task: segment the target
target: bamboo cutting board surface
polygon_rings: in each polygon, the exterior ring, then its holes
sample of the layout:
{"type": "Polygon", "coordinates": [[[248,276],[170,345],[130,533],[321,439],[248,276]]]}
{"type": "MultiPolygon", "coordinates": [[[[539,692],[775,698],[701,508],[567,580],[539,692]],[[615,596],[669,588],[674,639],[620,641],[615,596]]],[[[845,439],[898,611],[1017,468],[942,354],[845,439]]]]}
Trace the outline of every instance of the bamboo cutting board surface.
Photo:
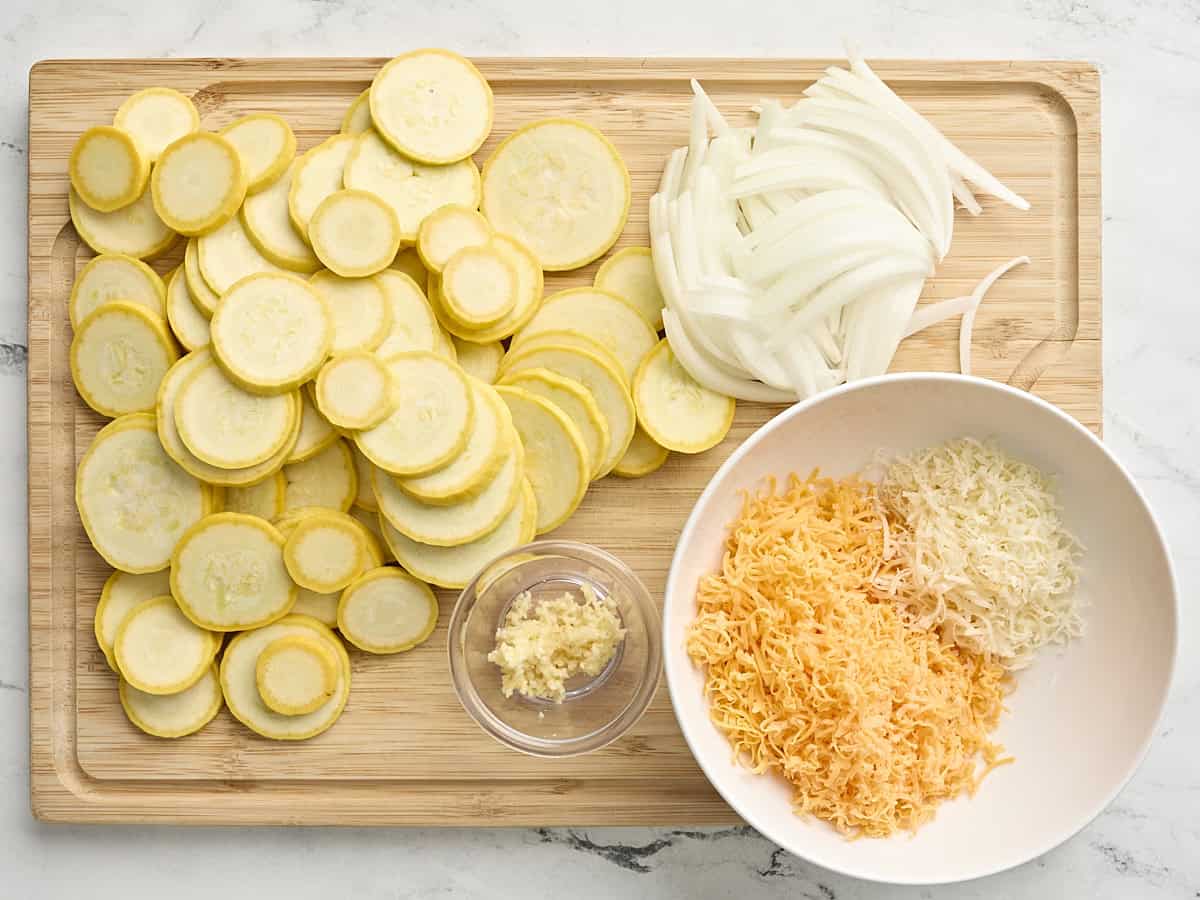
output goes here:
{"type": "MultiPolygon", "coordinates": [[[[541,761],[503,749],[480,732],[460,709],[450,686],[444,649],[452,592],[440,592],[441,624],[429,642],[411,653],[377,659],[353,652],[353,690],[343,719],[319,738],[291,745],[260,739],[223,712],[203,732],[175,742],[149,738],[128,725],[117,700],[116,682],[91,634],[94,608],[108,569],[88,543],[73,504],[74,468],[102,421],[77,398],[69,376],[67,298],[73,277],[91,255],[72,229],[67,212],[67,157],[82,130],[109,121],[122,98],[147,85],[169,85],[193,96],[206,128],[215,129],[248,112],[277,111],[293,125],[302,151],[336,130],[344,111],[384,60],[369,59],[43,61],[30,74],[29,239],[29,470],[32,807],[37,816],[53,821],[498,825],[722,823],[735,819],[696,767],[678,731],[664,687],[634,731],[605,751],[570,760],[541,761]]],[[[1101,424],[1099,95],[1097,72],[1086,64],[1066,62],[889,62],[877,71],[955,141],[1033,204],[1026,214],[986,199],[982,217],[958,216],[953,249],[925,290],[926,301],[965,294],[998,262],[1023,253],[1034,261],[999,282],[979,312],[974,339],[975,373],[1031,389],[1098,432],[1101,424]]],[[[578,117],[605,130],[629,163],[635,200],[619,246],[647,244],[646,206],[668,151],[686,142],[690,76],[698,77],[727,116],[742,121],[759,97],[795,98],[828,61],[705,60],[492,59],[478,61],[496,94],[495,129],[478,160],[519,124],[553,115],[578,117]]],[[[673,546],[693,502],[726,455],[780,408],[744,403],[724,444],[695,458],[673,454],[664,469],[641,481],[603,479],[557,535],[596,543],[624,558],[660,598],[673,546]]],[[[957,322],[947,322],[904,342],[893,369],[954,371],[957,365],[957,322]]],[[[547,291],[591,282],[594,266],[547,278],[547,291]]],[[[153,264],[161,273],[179,262],[182,245],[153,264]]]]}

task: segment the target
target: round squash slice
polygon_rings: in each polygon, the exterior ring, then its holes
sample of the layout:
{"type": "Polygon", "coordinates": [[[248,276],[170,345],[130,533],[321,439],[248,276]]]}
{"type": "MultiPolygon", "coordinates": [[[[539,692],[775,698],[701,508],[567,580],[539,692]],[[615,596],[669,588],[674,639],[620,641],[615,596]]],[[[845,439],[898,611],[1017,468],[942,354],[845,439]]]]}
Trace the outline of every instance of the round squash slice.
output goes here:
{"type": "Polygon", "coordinates": [[[349,429],[371,428],[383,421],[391,411],[392,394],[391,377],[387,368],[374,353],[366,351],[358,351],[333,357],[320,370],[315,385],[315,396],[318,408],[333,425],[349,429]]]}
{"type": "Polygon", "coordinates": [[[608,453],[609,433],[606,421],[590,391],[577,382],[544,369],[528,369],[506,375],[501,384],[521,388],[552,403],[568,416],[576,426],[587,450],[590,477],[597,477],[608,453]]]}
{"type": "Polygon", "coordinates": [[[387,654],[407,651],[425,641],[437,626],[438,606],[436,598],[428,586],[395,567],[379,567],[365,573],[344,590],[338,608],[338,627],[343,637],[360,649],[370,653],[387,654]]]}
{"type": "Polygon", "coordinates": [[[117,419],[99,431],[80,464],[75,481],[75,500],[84,527],[96,551],[114,568],[133,573],[155,572],[168,566],[175,543],[188,527],[202,518],[209,502],[202,484],[174,463],[162,448],[155,430],[155,417],[150,414],[134,414],[117,419]]]}
{"type": "Polygon", "coordinates": [[[398,251],[401,239],[399,220],[390,206],[374,194],[365,191],[345,189],[332,193],[319,204],[310,217],[307,234],[316,255],[328,269],[345,278],[366,277],[387,268],[398,251]]]}
{"type": "Polygon", "coordinates": [[[301,462],[285,465],[282,472],[287,480],[285,499],[285,511],[317,507],[345,511],[349,509],[357,494],[357,475],[350,448],[346,440],[336,439],[326,448],[301,462]]]}
{"type": "Polygon", "coordinates": [[[126,99],[118,109],[114,117],[114,125],[131,136],[150,163],[157,161],[166,147],[188,134],[197,131],[200,126],[200,116],[193,102],[186,96],[178,91],[163,87],[152,87],[137,92],[126,99]]]}
{"type": "Polygon", "coordinates": [[[220,133],[235,147],[246,174],[248,194],[256,193],[274,182],[288,167],[295,155],[297,139],[288,123],[278,115],[267,113],[259,113],[240,118],[224,128],[220,133]]]}
{"type": "Polygon", "coordinates": [[[371,118],[377,131],[399,152],[412,159],[431,165],[443,165],[466,159],[480,147],[492,127],[493,99],[491,88],[475,66],[457,54],[438,49],[420,49],[395,57],[380,69],[371,85],[369,97],[371,118]]]}
{"type": "Polygon", "coordinates": [[[344,708],[349,695],[351,676],[349,657],[341,642],[329,629],[310,617],[299,615],[290,615],[279,621],[236,636],[225,649],[220,668],[221,687],[228,707],[233,716],[253,731],[265,737],[280,740],[303,740],[321,733],[334,724],[344,708]],[[280,638],[298,636],[317,639],[334,654],[338,661],[338,678],[333,694],[319,707],[311,712],[298,715],[283,715],[273,710],[263,702],[256,679],[258,660],[264,649],[280,638]]]}
{"type": "Polygon", "coordinates": [[[69,317],[73,328],[78,328],[83,319],[105,302],[118,300],[141,306],[160,319],[166,317],[166,290],[162,280],[146,263],[132,257],[118,254],[102,254],[89,261],[80,272],[73,283],[68,305],[69,317]]]}
{"type": "Polygon", "coordinates": [[[333,337],[329,353],[340,354],[360,350],[372,350],[378,347],[388,335],[392,325],[392,309],[379,276],[364,278],[345,278],[324,269],[314,274],[308,281],[326,300],[333,323],[333,337]]]}
{"type": "Polygon", "coordinates": [[[213,631],[234,631],[257,627],[286,615],[295,601],[296,587],[288,574],[283,557],[284,540],[276,528],[260,518],[239,513],[223,512],[207,516],[188,529],[180,539],[171,559],[171,589],[180,609],[193,623],[213,631]]]}
{"type": "Polygon", "coordinates": [[[362,526],[347,514],[329,510],[305,516],[291,529],[284,548],[284,562],[293,580],[300,586],[317,593],[334,593],[344,588],[367,568],[369,553],[368,544],[364,538],[362,526]]]}
{"type": "Polygon", "coordinates": [[[255,668],[255,679],[260,698],[267,707],[279,714],[293,716],[311,713],[323,706],[334,695],[338,680],[338,659],[328,643],[315,636],[292,634],[273,639],[259,654],[255,668]]]}
{"type": "Polygon", "coordinates": [[[445,311],[450,318],[467,328],[487,328],[501,321],[513,308],[518,296],[518,286],[516,270],[506,256],[489,244],[465,247],[454,254],[447,262],[441,276],[439,297],[445,311]]]}
{"type": "Polygon", "coordinates": [[[222,296],[238,281],[252,274],[278,272],[279,268],[262,255],[247,234],[240,216],[234,216],[217,229],[196,239],[197,264],[201,275],[206,283],[218,297],[222,296]]]}
{"type": "Polygon", "coordinates": [[[732,425],[735,409],[735,399],[714,392],[695,382],[675,357],[665,338],[642,363],[634,379],[632,391],[639,422],[654,442],[667,449],[683,453],[699,453],[720,443],[732,425]]]}
{"type": "Polygon", "coordinates": [[[157,695],[175,694],[185,690],[202,678],[209,669],[220,645],[220,638],[212,632],[194,624],[185,617],[170,594],[141,602],[125,616],[114,639],[113,654],[122,678],[132,686],[145,693],[157,695]]]}
{"type": "Polygon", "coordinates": [[[145,307],[122,301],[110,301],[97,308],[82,321],[76,331],[70,347],[70,367],[77,390],[88,405],[102,415],[112,417],[153,409],[157,390],[165,373],[177,359],[177,353],[162,319],[146,311],[145,307]]]}
{"type": "Polygon", "coordinates": [[[625,247],[611,256],[598,268],[594,281],[594,287],[617,295],[632,305],[656,333],[663,328],[662,315],[665,303],[657,282],[650,249],[646,247],[625,247]]]}
{"type": "Polygon", "coordinates": [[[430,214],[421,222],[417,237],[416,249],[420,260],[426,270],[439,273],[454,254],[467,247],[485,245],[490,241],[492,230],[480,213],[473,208],[451,204],[441,207],[430,214]]]}
{"type": "Polygon", "coordinates": [[[69,194],[69,211],[73,225],[82,239],[91,249],[100,254],[122,254],[139,259],[151,258],[169,249],[179,236],[161,220],[153,207],[151,192],[148,187],[134,202],[116,211],[105,213],[92,209],[82,200],[73,188],[69,194]]]}
{"type": "Polygon", "coordinates": [[[284,173],[263,189],[246,197],[241,212],[241,219],[248,238],[265,258],[278,267],[304,274],[310,274],[322,267],[302,233],[298,231],[289,214],[288,201],[294,174],[299,163],[298,159],[292,161],[284,173]]]}
{"type": "Polygon", "coordinates": [[[130,722],[145,733],[155,737],[172,739],[186,736],[200,730],[216,716],[222,704],[222,696],[216,663],[209,665],[199,680],[183,691],[167,695],[150,694],[139,690],[122,679],[119,685],[120,702],[130,722]]]}
{"type": "Polygon", "coordinates": [[[123,208],[134,202],[144,191],[150,171],[150,161],[140,153],[133,139],[125,132],[111,126],[95,126],[85,131],[74,145],[69,160],[68,171],[72,187],[87,205],[98,212],[105,213],[123,208]]]}
{"type": "Polygon", "coordinates": [[[599,130],[578,120],[551,118],[523,126],[499,144],[486,163],[482,179],[482,212],[494,229],[516,238],[529,248],[544,270],[559,271],[578,268],[601,256],[611,247],[623,230],[630,204],[631,186],[628,170],[612,143],[599,130]]]}
{"type": "Polygon", "coordinates": [[[398,353],[417,350],[433,351],[439,347],[440,331],[434,312],[420,286],[409,275],[389,268],[373,277],[382,288],[391,309],[391,323],[389,333],[375,350],[380,359],[386,359],[398,353]]]}
{"type": "Polygon", "coordinates": [[[612,474],[626,478],[638,478],[651,474],[661,468],[669,456],[669,451],[654,441],[639,424],[636,429],[632,440],[626,452],[612,470],[612,474]]]}
{"type": "Polygon", "coordinates": [[[456,337],[469,342],[484,343],[501,340],[512,335],[521,328],[536,314],[542,300],[544,285],[543,272],[537,261],[525,246],[507,235],[495,234],[491,245],[509,261],[517,275],[517,296],[513,307],[506,316],[493,326],[480,329],[469,329],[455,322],[445,313],[440,314],[441,325],[456,337]]]}
{"type": "Polygon", "coordinates": [[[94,631],[98,645],[104,654],[111,668],[116,669],[116,663],[112,656],[112,646],[121,622],[133,607],[146,600],[169,594],[169,569],[156,572],[141,574],[131,574],[115,570],[106,581],[101,593],[94,617],[94,631]]]}
{"type": "Polygon", "coordinates": [[[155,164],[150,181],[154,208],[164,223],[181,234],[196,236],[215,230],[231,218],[241,205],[246,193],[246,176],[236,149],[228,140],[214,133],[197,131],[184,136],[166,147],[155,164]]]}

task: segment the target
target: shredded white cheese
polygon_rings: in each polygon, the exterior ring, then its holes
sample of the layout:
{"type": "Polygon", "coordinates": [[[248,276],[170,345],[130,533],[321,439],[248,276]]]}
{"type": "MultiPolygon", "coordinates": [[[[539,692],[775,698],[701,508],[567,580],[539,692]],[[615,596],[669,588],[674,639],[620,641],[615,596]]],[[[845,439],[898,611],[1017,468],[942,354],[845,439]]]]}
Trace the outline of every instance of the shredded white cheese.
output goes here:
{"type": "Polygon", "coordinates": [[[993,444],[961,439],[889,461],[879,492],[888,519],[891,562],[876,576],[876,586],[899,602],[919,628],[939,627],[946,640],[995,658],[1012,671],[1028,665],[1035,650],[1051,642],[1065,642],[1083,632],[1076,589],[1082,547],[1063,525],[1050,480],[1036,468],[1011,458],[993,444]]]}
{"type": "Polygon", "coordinates": [[[583,603],[568,592],[557,598],[536,603],[528,591],[521,593],[513,602],[496,634],[496,645],[487,658],[501,668],[501,689],[506,698],[516,693],[561,703],[566,696],[566,681],[577,674],[598,675],[607,666],[625,635],[615,600],[609,597],[599,598],[588,585],[581,587],[583,603]]]}

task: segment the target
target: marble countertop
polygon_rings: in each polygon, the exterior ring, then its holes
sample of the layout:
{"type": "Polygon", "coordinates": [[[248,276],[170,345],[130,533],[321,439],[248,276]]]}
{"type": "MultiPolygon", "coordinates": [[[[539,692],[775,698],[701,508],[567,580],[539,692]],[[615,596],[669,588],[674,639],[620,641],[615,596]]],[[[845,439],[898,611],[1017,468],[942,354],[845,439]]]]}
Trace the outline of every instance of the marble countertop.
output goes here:
{"type": "Polygon", "coordinates": [[[860,898],[1200,898],[1200,642],[1193,605],[1200,583],[1200,398],[1200,305],[1197,301],[1195,208],[1200,200],[1200,181],[1183,173],[1200,157],[1200,6],[1192,0],[851,0],[823,4],[768,0],[742,5],[716,0],[608,0],[576,5],[554,0],[179,0],[154,4],[120,0],[5,0],[0,17],[0,209],[10,209],[8,237],[0,242],[0,411],[10,425],[0,430],[0,471],[14,473],[11,488],[0,497],[0,535],[5,575],[0,602],[0,895],[16,898],[197,898],[253,896],[387,898],[563,896],[578,898],[718,897],[853,900],[860,898]],[[1103,97],[1105,440],[1137,478],[1164,524],[1180,576],[1184,639],[1169,709],[1145,764],[1109,809],[1072,841],[1026,866],[988,879],[942,889],[892,888],[839,877],[793,858],[748,829],[449,830],[89,828],[41,825],[28,809],[25,399],[27,70],[44,57],[306,55],[387,56],[413,46],[444,45],[475,55],[838,56],[844,35],[855,38],[870,57],[1083,58],[1101,67],[1103,97]]]}

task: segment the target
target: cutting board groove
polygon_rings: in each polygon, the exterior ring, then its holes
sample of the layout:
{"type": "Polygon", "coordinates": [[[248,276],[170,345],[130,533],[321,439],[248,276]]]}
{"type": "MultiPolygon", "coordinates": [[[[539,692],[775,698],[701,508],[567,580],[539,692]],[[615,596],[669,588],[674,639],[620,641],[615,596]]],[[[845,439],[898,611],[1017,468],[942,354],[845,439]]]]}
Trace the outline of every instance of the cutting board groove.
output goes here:
{"type": "MultiPolygon", "coordinates": [[[[205,731],[177,742],[151,739],[128,725],[117,701],[115,681],[92,637],[92,615],[107,569],[88,543],[73,505],[74,468],[102,420],[79,402],[69,378],[67,301],[71,280],[89,256],[66,215],[66,161],[76,136],[90,125],[108,122],[121,99],[139,88],[162,83],[193,95],[209,129],[253,111],[278,111],[294,126],[302,151],[336,130],[345,109],[383,61],[375,59],[48,60],[30,73],[29,238],[29,440],[31,792],[35,815],[53,821],[499,825],[721,823],[736,818],[708,786],[678,732],[664,688],[633,733],[601,753],[567,761],[543,762],[502,749],[476,729],[459,707],[447,682],[444,630],[453,596],[441,592],[442,622],[429,643],[408,655],[374,658],[355,653],[351,700],[342,721],[318,739],[298,744],[275,744],[251,734],[223,711],[205,731]]],[[[987,201],[979,219],[959,213],[953,249],[925,290],[926,301],[961,295],[999,261],[1025,253],[1034,263],[1002,279],[979,312],[974,343],[976,373],[1031,389],[1099,432],[1101,417],[1099,246],[1099,79],[1093,67],[1073,62],[886,62],[877,69],[914,105],[1034,205],[1027,214],[987,201]]],[[[686,142],[688,77],[700,77],[717,103],[736,121],[763,95],[793,99],[829,62],[812,60],[479,59],[496,93],[496,130],[477,158],[484,160],[497,140],[524,122],[556,114],[583,118],[606,131],[631,170],[635,202],[620,246],[646,243],[646,205],[668,150],[686,142]]],[[[579,512],[557,535],[594,542],[623,557],[660,597],[671,552],[690,507],[721,460],[779,408],[741,403],[732,433],[720,447],[697,457],[674,455],[663,470],[641,481],[605,480],[592,488],[579,512]]],[[[895,370],[955,370],[958,325],[950,321],[910,339],[896,356],[895,370]]],[[[547,278],[547,290],[590,282],[595,266],[547,278]]],[[[153,264],[164,272],[179,262],[179,247],[153,264]]]]}

